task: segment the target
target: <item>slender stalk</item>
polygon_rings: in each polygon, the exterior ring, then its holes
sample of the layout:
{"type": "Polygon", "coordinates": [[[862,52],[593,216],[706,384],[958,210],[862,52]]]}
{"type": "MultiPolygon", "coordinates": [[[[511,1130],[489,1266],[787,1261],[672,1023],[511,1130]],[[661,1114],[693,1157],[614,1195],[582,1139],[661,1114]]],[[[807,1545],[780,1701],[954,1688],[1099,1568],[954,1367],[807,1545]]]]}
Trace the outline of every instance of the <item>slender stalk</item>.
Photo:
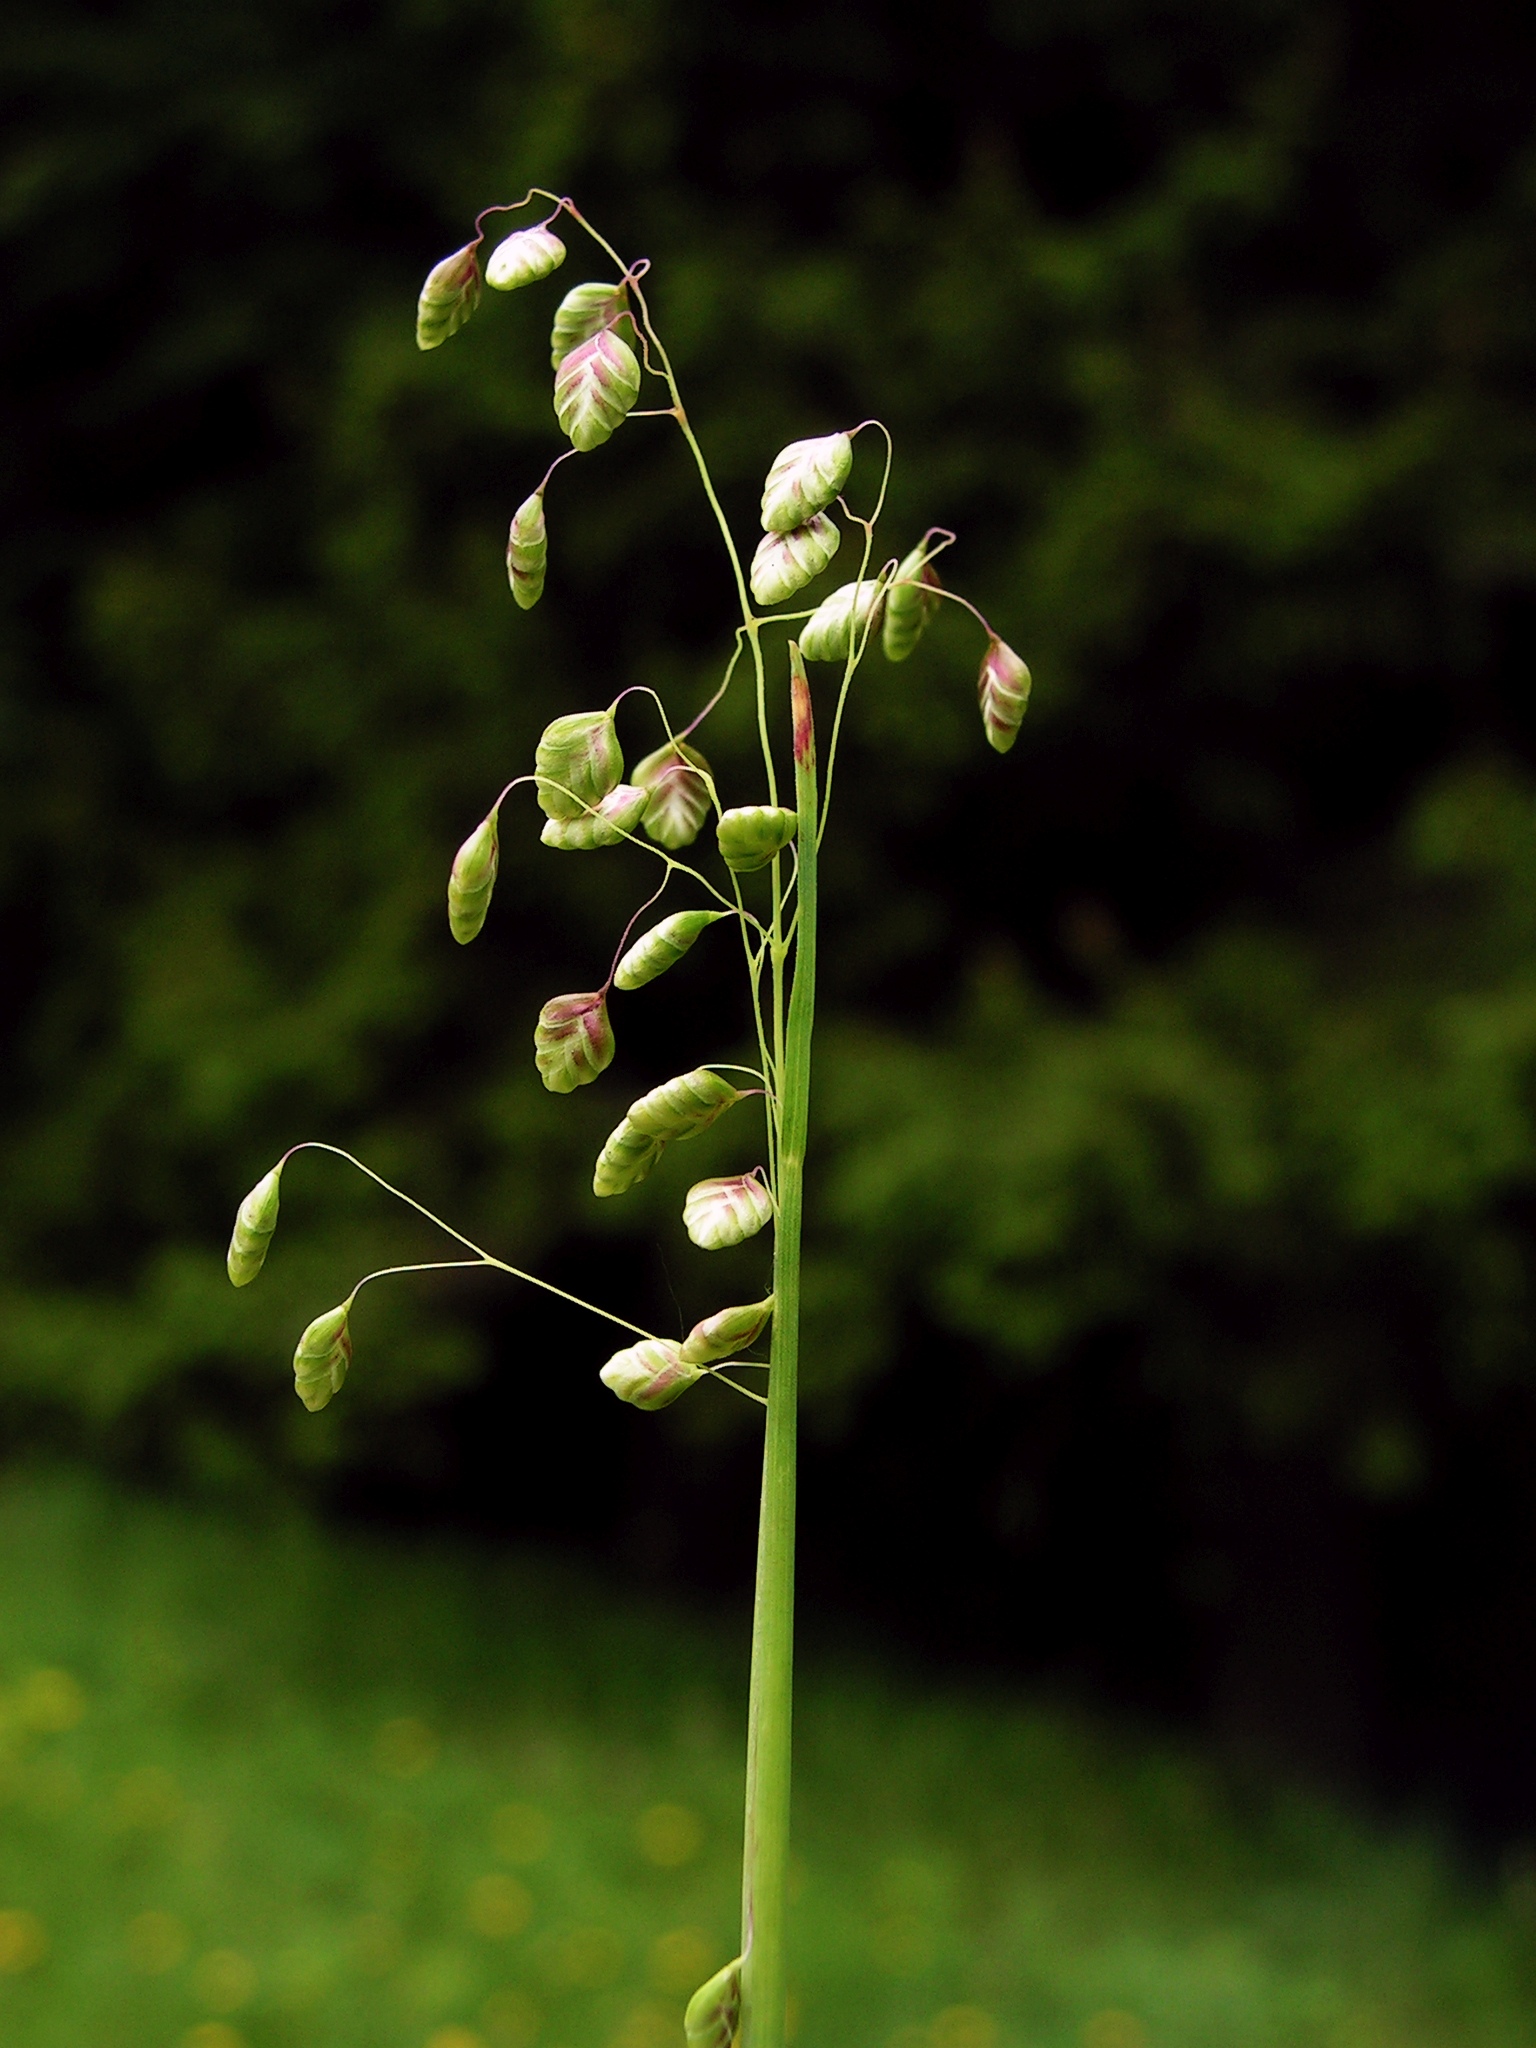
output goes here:
{"type": "Polygon", "coordinates": [[[781,1135],[774,1276],[775,1300],[766,1425],[751,1668],[743,1869],[743,2048],[785,2048],[787,2010],[786,1933],[790,1818],[798,1361],[802,1193],[808,1125],[817,936],[817,783],[811,704],[799,648],[790,642],[799,858],[797,938],[781,1080],[781,1135]]]}

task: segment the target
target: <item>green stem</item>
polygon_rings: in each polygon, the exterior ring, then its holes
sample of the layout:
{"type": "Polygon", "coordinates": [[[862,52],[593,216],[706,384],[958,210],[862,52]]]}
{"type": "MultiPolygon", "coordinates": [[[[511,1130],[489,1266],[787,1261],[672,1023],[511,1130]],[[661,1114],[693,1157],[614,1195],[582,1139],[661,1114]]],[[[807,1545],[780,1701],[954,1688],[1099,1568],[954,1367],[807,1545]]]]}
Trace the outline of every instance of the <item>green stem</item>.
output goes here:
{"type": "Polygon", "coordinates": [[[799,857],[797,938],[781,1079],[781,1133],[774,1277],[775,1304],[768,1393],[753,1635],[748,1741],[743,1880],[743,2048],[785,2048],[787,2008],[786,1933],[790,1816],[797,1401],[802,1193],[808,1124],[816,961],[817,801],[815,750],[809,693],[798,644],[790,642],[799,857]]]}

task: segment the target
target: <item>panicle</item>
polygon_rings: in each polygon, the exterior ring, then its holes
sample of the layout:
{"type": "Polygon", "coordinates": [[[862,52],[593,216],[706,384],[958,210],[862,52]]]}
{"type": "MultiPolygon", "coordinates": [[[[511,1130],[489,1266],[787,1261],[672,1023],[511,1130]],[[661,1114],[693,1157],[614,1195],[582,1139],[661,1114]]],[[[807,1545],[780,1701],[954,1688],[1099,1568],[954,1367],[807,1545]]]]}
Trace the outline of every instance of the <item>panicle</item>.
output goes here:
{"type": "Polygon", "coordinates": [[[615,1048],[604,993],[597,991],[553,998],[542,1007],[534,1035],[536,1066],[548,1091],[565,1094],[596,1079],[612,1060],[615,1048]]]}
{"type": "Polygon", "coordinates": [[[986,737],[990,745],[1001,754],[1007,753],[1014,744],[1028,703],[1031,686],[1030,671],[1013,649],[993,635],[984,654],[978,680],[978,695],[986,737]]]}
{"type": "Polygon", "coordinates": [[[836,553],[842,537],[838,526],[824,513],[817,512],[803,524],[783,533],[767,532],[754,553],[749,578],[752,595],[758,603],[769,606],[780,604],[802,588],[824,569],[836,553]]]}
{"type": "Polygon", "coordinates": [[[577,285],[566,294],[556,311],[551,336],[551,365],[557,370],[572,351],[623,316],[628,304],[626,285],[596,282],[577,285]]]}
{"type": "Polygon", "coordinates": [[[251,1284],[262,1268],[278,1219],[282,1166],[281,1162],[261,1178],[239,1205],[227,1254],[226,1267],[232,1284],[241,1287],[251,1284]]]}
{"type": "Polygon", "coordinates": [[[493,289],[509,291],[539,280],[551,274],[563,264],[567,253],[565,245],[553,231],[542,225],[513,232],[497,245],[486,264],[485,281],[493,289]]]}
{"type": "Polygon", "coordinates": [[[622,1122],[610,1135],[599,1155],[594,1172],[594,1193],[601,1197],[623,1193],[647,1177],[669,1142],[691,1138],[707,1128],[742,1097],[741,1091],[710,1068],[699,1068],[665,1082],[632,1103],[622,1122]]]}
{"type": "Polygon", "coordinates": [[[803,654],[808,660],[844,661],[857,640],[861,639],[876,617],[882,598],[881,586],[875,579],[842,585],[824,600],[803,627],[798,640],[803,654]]]}
{"type": "Polygon", "coordinates": [[[477,256],[478,242],[470,243],[435,264],[424,283],[418,300],[416,334],[418,348],[425,351],[438,347],[460,329],[476,309],[481,293],[481,280],[477,256]]]}
{"type": "Polygon", "coordinates": [[[451,934],[460,945],[467,945],[478,935],[486,919],[499,867],[498,811],[494,809],[461,845],[453,861],[448,884],[448,912],[451,934]]]}
{"type": "Polygon", "coordinates": [[[760,1302],[723,1309],[697,1323],[682,1344],[680,1354],[685,1363],[707,1366],[739,1352],[755,1341],[766,1325],[773,1311],[775,1297],[771,1295],[760,1302]]]}
{"type": "Polygon", "coordinates": [[[543,593],[546,573],[548,547],[543,488],[533,493],[519,506],[510,523],[506,555],[507,572],[513,596],[520,609],[532,609],[543,593]]]}
{"type": "Polygon", "coordinates": [[[645,832],[654,842],[676,852],[694,842],[710,810],[709,765],[702,752],[683,741],[668,742],[637,763],[633,781],[650,793],[643,819],[645,832]]]}
{"type": "Polygon", "coordinates": [[[615,983],[623,991],[638,989],[666,972],[686,954],[710,925],[730,915],[727,911],[691,910],[669,915],[647,931],[625,952],[615,972],[615,983]]]}
{"type": "Polygon", "coordinates": [[[761,1230],[773,1215],[773,1199],[767,1187],[755,1173],[707,1180],[694,1184],[685,1197],[683,1219],[690,1239],[702,1249],[728,1248],[744,1241],[761,1230]]]}
{"type": "Polygon", "coordinates": [[[730,2048],[736,2036],[741,2012],[741,1961],[739,1957],[722,1968],[692,1995],[685,2010],[684,2021],[686,2048],[730,2048]]]}
{"type": "Polygon", "coordinates": [[[786,533],[804,524],[836,498],[851,472],[853,457],[852,439],[845,431],[833,435],[791,442],[777,455],[768,473],[761,503],[761,524],[767,533],[786,533]]]}
{"type": "Polygon", "coordinates": [[[941,587],[938,574],[926,559],[926,542],[921,542],[901,561],[887,590],[882,631],[882,651],[889,662],[898,663],[908,659],[926,630],[939,606],[938,591],[941,587]]]}
{"type": "Polygon", "coordinates": [[[315,1318],[304,1331],[295,1350],[293,1363],[296,1390],[305,1407],[313,1413],[323,1409],[340,1389],[352,1360],[352,1344],[348,1321],[352,1300],[347,1301],[315,1318]]]}
{"type": "Polygon", "coordinates": [[[782,806],[758,805],[726,809],[717,822],[717,840],[720,852],[727,866],[737,873],[750,873],[765,867],[794,840],[798,822],[796,813],[782,806]]]}
{"type": "Polygon", "coordinates": [[[624,771],[623,755],[616,736],[614,711],[610,710],[566,714],[552,721],[540,737],[535,756],[538,801],[546,816],[560,822],[586,817],[620,782],[624,771]]]}
{"type": "Polygon", "coordinates": [[[562,850],[588,850],[620,844],[625,836],[637,828],[649,800],[649,792],[635,785],[619,782],[592,811],[570,820],[549,820],[541,832],[542,844],[562,850]]]}
{"type": "Polygon", "coordinates": [[[599,1372],[603,1383],[622,1400],[648,1412],[665,1408],[704,1375],[698,1367],[681,1359],[679,1344],[671,1340],[647,1339],[614,1354],[599,1372]]]}
{"type": "Polygon", "coordinates": [[[554,407],[560,426],[578,451],[588,452],[603,444],[623,421],[638,398],[641,380],[640,364],[628,343],[610,329],[603,329],[562,358],[555,377],[554,407]]]}

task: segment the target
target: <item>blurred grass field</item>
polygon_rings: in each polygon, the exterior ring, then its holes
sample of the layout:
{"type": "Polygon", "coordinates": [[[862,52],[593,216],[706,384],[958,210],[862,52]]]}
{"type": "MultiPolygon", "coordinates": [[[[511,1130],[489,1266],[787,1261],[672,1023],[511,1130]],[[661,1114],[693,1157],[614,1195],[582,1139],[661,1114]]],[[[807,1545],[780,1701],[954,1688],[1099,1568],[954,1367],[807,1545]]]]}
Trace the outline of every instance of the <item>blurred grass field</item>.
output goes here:
{"type": "MultiPolygon", "coordinates": [[[[635,1602],[548,1561],[507,1563],[452,1544],[410,1545],[278,1522],[255,1526],[45,1475],[0,1488],[0,2041],[28,2048],[673,2048],[685,1993],[734,1949],[743,1633],[635,1602]]],[[[1481,1896],[1427,1838],[1376,1834],[1296,1797],[1237,1798],[1189,1758],[995,1695],[948,1691],[808,1660],[801,1694],[796,1955],[799,2048],[1491,2048],[1536,2041],[1536,1925],[1523,1889],[1481,1896]]]]}

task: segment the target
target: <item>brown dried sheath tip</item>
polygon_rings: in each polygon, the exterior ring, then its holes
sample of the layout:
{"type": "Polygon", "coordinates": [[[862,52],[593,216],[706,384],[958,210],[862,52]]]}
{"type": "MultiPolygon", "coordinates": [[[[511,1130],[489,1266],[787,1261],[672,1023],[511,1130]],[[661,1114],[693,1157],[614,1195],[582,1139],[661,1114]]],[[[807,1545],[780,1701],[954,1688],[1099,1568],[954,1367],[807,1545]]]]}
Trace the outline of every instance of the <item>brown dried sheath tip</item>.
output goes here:
{"type": "Polygon", "coordinates": [[[816,764],[815,740],[812,703],[803,658],[798,645],[793,640],[790,644],[793,751],[797,768],[814,772],[816,764]]]}

